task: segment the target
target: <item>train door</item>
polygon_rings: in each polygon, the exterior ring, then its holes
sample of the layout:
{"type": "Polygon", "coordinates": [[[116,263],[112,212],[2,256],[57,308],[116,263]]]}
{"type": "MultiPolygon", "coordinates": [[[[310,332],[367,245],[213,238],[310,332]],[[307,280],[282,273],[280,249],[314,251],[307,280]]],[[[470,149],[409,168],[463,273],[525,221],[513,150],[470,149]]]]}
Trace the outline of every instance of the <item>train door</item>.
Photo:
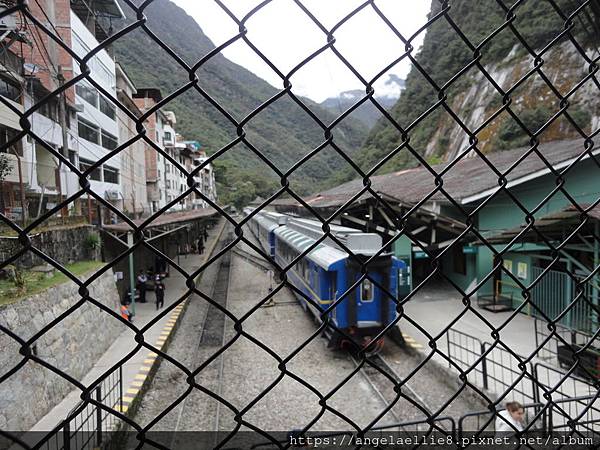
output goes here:
{"type": "MultiPolygon", "coordinates": [[[[360,285],[355,290],[357,309],[356,313],[357,327],[362,328],[376,326],[381,324],[381,313],[380,306],[381,294],[380,290],[375,283],[381,285],[383,281],[382,273],[372,272],[368,275],[374,282],[369,279],[364,279],[360,285]]],[[[360,277],[360,274],[356,279],[357,281],[360,277]]]]}

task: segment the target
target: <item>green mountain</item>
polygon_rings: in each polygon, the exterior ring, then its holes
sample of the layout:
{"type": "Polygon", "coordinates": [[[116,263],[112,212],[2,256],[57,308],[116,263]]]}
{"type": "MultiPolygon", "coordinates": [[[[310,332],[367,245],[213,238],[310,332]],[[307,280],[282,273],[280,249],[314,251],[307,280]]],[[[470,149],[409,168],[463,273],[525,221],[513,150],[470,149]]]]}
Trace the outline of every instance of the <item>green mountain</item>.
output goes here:
{"type": "MultiPolygon", "coordinates": [[[[511,25],[534,51],[540,51],[553,42],[542,55],[544,74],[564,96],[588,74],[589,65],[564,32],[566,20],[583,2],[568,0],[541,0],[520,2],[513,12],[514,16],[507,25],[507,13],[513,2],[489,0],[451,0],[446,15],[440,14],[442,1],[433,0],[429,18],[432,22],[427,29],[423,45],[415,59],[443,92],[445,102],[470,130],[477,130],[478,146],[484,153],[528,144],[530,138],[505,110],[481,127],[503,104],[503,99],[489,80],[472,62],[476,53],[482,54],[478,61],[488,72],[494,81],[506,91],[525,78],[511,93],[511,108],[529,129],[536,131],[560,110],[560,100],[538,72],[524,77],[535,65],[534,59],[515,35],[511,25]],[[460,36],[455,27],[465,36],[460,36]]],[[[428,161],[435,163],[452,160],[469,146],[469,137],[453,117],[441,105],[419,123],[412,123],[440,100],[439,93],[414,64],[406,80],[406,89],[390,113],[403,129],[409,129],[410,146],[428,161]]],[[[357,157],[362,169],[367,170],[395,150],[403,141],[401,131],[382,118],[373,128],[357,157]]],[[[600,40],[600,1],[592,0],[568,24],[570,33],[594,60],[600,40]]],[[[589,131],[600,115],[598,92],[590,81],[569,98],[569,114],[580,128],[589,131]]],[[[577,130],[569,120],[562,116],[540,134],[541,141],[579,137],[577,130]]],[[[418,161],[404,148],[391,157],[377,173],[383,173],[417,165],[418,161]]],[[[350,179],[355,176],[349,171],[345,178],[350,179]]]]}
{"type": "MultiPolygon", "coordinates": [[[[323,130],[297,103],[285,95],[250,119],[244,126],[248,142],[283,173],[325,140],[323,130]]],[[[267,100],[277,95],[280,91],[242,67],[218,54],[211,58],[196,71],[199,87],[239,123],[267,100]]],[[[159,87],[165,97],[188,83],[190,76],[175,60],[143,30],[137,29],[116,41],[114,45],[115,55],[138,87],[159,87]]],[[[233,202],[240,206],[258,195],[266,198],[280,186],[279,177],[252,150],[242,143],[238,143],[216,160],[218,188],[221,203],[233,202]]],[[[172,101],[165,109],[175,111],[177,118],[177,130],[188,139],[200,141],[210,155],[238,139],[236,127],[199,90],[191,89],[172,101]]],[[[168,0],[156,0],[144,11],[148,28],[191,67],[216,47],[204,34],[196,21],[182,9],[168,0]]],[[[332,147],[328,146],[305,163],[290,178],[291,187],[303,194],[331,185],[345,168],[346,163],[332,147]]],[[[347,118],[333,130],[334,143],[352,156],[362,145],[367,133],[366,127],[357,120],[347,118]]],[[[326,126],[335,119],[336,115],[306,98],[299,98],[326,126]]],[[[122,2],[129,24],[135,16],[130,8],[122,2]]]]}

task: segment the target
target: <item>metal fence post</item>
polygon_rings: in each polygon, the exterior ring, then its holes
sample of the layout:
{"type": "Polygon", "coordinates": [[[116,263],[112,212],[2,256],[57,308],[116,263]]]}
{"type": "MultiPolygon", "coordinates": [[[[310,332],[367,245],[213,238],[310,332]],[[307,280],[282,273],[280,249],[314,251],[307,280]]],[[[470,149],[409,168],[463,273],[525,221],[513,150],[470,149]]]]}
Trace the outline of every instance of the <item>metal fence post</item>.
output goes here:
{"type": "Polygon", "coordinates": [[[66,421],[63,426],[63,449],[65,450],[69,450],[71,449],[71,445],[70,428],[70,422],[66,421]]]}
{"type": "Polygon", "coordinates": [[[535,364],[531,363],[532,365],[532,389],[534,401],[536,403],[540,402],[540,399],[539,384],[535,382],[538,378],[538,367],[537,363],[535,364]]]}
{"type": "MultiPolygon", "coordinates": [[[[96,406],[96,441],[99,447],[102,443],[102,409],[98,406],[96,406]]],[[[102,401],[101,383],[96,389],[96,401],[99,403],[103,402],[102,401]]]]}
{"type": "MultiPolygon", "coordinates": [[[[451,359],[452,355],[451,357],[450,342],[450,335],[451,329],[446,333],[447,341],[447,349],[449,358],[451,359]]],[[[450,368],[452,368],[452,365],[450,361],[448,361],[449,367],[450,368]]]]}
{"type": "Polygon", "coordinates": [[[123,413],[123,384],[122,365],[120,365],[119,368],[119,402],[120,412],[123,413]]]}
{"type": "Polygon", "coordinates": [[[482,361],[482,369],[483,385],[484,389],[488,390],[488,383],[487,362],[487,356],[483,356],[485,355],[485,342],[480,344],[480,349],[481,353],[480,354],[482,358],[481,363],[482,361]]]}

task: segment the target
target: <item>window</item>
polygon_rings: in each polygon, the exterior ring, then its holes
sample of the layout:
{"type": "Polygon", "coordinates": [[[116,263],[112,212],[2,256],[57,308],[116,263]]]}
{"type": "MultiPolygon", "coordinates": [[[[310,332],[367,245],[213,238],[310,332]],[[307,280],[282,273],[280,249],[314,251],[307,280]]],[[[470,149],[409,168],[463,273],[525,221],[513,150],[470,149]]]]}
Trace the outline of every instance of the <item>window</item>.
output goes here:
{"type": "Polygon", "coordinates": [[[69,150],[69,160],[72,164],[76,166],[77,164],[77,152],[72,150],[69,150]]]}
{"type": "Polygon", "coordinates": [[[14,101],[18,101],[20,98],[21,92],[19,88],[5,80],[0,79],[0,95],[14,101]]]}
{"type": "Polygon", "coordinates": [[[165,133],[164,131],[164,137],[163,142],[171,142],[172,140],[172,136],[171,132],[166,131],[165,133]]]}
{"type": "Polygon", "coordinates": [[[170,173],[170,168],[169,164],[167,164],[165,165],[166,169],[165,168],[166,172],[166,173],[170,173]]]}
{"type": "Polygon", "coordinates": [[[100,95],[99,102],[100,107],[100,111],[110,118],[114,120],[116,119],[116,107],[106,98],[102,95],[100,95]]]}
{"type": "Polygon", "coordinates": [[[368,279],[366,279],[362,282],[361,289],[361,301],[364,302],[369,302],[373,301],[373,286],[372,282],[368,279]]]}
{"type": "MultiPolygon", "coordinates": [[[[79,158],[79,166],[81,171],[83,172],[89,169],[94,163],[91,161],[81,158],[79,158]]],[[[92,180],[101,181],[101,171],[100,167],[96,167],[89,175],[89,178],[92,180]]]]}
{"type": "Polygon", "coordinates": [[[109,150],[113,150],[118,147],[118,138],[113,135],[109,133],[104,130],[102,130],[102,146],[107,149],[109,150]]]}
{"type": "Polygon", "coordinates": [[[50,100],[40,105],[39,109],[37,111],[42,115],[54,121],[59,121],[58,115],[59,116],[58,112],[59,108],[57,99],[50,99],[50,100]]]}
{"type": "Polygon", "coordinates": [[[0,127],[0,152],[5,153],[12,153],[16,152],[19,156],[23,156],[21,140],[20,139],[12,144],[10,148],[7,146],[8,142],[14,139],[18,135],[18,131],[11,128],[5,127],[0,127]]]}
{"type": "Polygon", "coordinates": [[[78,83],[76,86],[76,94],[86,101],[88,103],[97,108],[98,108],[98,101],[99,95],[96,89],[86,83],[78,83]]]}
{"type": "Polygon", "coordinates": [[[96,144],[100,143],[100,128],[85,120],[86,119],[79,118],[78,121],[78,132],[80,137],[86,140],[96,144]]]}
{"type": "Polygon", "coordinates": [[[119,183],[119,173],[118,169],[110,167],[111,166],[104,166],[104,181],[108,183],[112,183],[117,184],[119,183]]]}
{"type": "Polygon", "coordinates": [[[327,272],[327,275],[329,283],[329,300],[333,300],[337,299],[337,272],[333,271],[335,272],[327,272]]]}

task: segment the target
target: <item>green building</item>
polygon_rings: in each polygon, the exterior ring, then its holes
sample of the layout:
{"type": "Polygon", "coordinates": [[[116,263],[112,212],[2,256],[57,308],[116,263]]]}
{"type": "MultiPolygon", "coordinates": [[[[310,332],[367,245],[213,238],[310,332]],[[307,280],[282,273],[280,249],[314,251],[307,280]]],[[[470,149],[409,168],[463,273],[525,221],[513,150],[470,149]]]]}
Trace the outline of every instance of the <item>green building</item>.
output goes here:
{"type": "MultiPolygon", "coordinates": [[[[590,304],[598,304],[598,283],[592,272],[599,264],[599,233],[600,207],[594,207],[600,199],[600,162],[595,156],[600,150],[586,149],[583,139],[540,144],[536,151],[524,148],[488,154],[485,161],[478,156],[466,157],[452,163],[434,166],[437,177],[425,168],[414,168],[371,178],[371,188],[377,196],[366,190],[362,180],[355,180],[304,199],[322,218],[334,215],[343,223],[379,233],[387,237],[390,250],[410,264],[413,287],[426,280],[430,283],[443,282],[466,294],[492,309],[519,308],[524,301],[524,288],[531,298],[522,308],[523,313],[554,319],[575,299],[576,306],[559,318],[564,325],[586,331],[594,330],[597,316],[590,304]]],[[[278,210],[306,213],[296,203],[279,201],[278,210]]]]}

